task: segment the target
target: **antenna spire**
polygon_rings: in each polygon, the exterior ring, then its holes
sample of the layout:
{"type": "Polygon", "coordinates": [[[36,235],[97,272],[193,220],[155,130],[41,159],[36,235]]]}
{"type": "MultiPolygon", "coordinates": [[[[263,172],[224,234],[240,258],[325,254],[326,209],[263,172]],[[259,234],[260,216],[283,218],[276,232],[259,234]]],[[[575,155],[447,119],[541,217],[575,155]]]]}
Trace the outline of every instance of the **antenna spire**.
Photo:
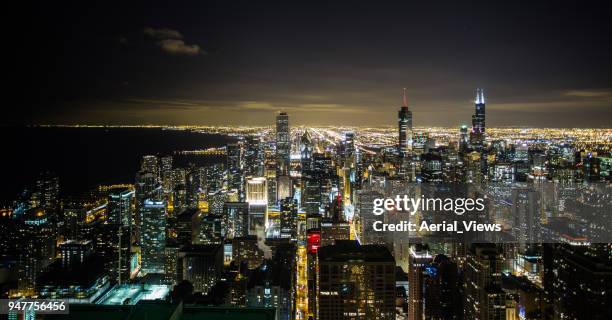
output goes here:
{"type": "Polygon", "coordinates": [[[406,107],[408,106],[407,101],[406,92],[406,88],[403,88],[403,97],[402,102],[403,100],[403,106],[406,107]]]}
{"type": "Polygon", "coordinates": [[[484,90],[480,88],[477,88],[476,91],[476,96],[475,103],[480,104],[484,104],[485,102],[484,94],[484,90]]]}

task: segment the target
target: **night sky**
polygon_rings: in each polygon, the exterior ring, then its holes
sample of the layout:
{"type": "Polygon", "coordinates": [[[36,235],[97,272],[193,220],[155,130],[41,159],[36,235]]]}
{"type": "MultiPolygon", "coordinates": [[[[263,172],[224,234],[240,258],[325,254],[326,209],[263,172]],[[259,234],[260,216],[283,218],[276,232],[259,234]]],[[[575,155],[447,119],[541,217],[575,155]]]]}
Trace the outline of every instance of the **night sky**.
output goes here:
{"type": "Polygon", "coordinates": [[[385,2],[381,1],[273,2],[253,1],[138,2],[134,1],[67,4],[47,1],[13,11],[21,20],[10,33],[20,41],[11,48],[19,57],[16,63],[21,71],[15,82],[19,88],[17,113],[4,116],[0,122],[18,124],[143,124],[272,125],[275,111],[284,110],[290,114],[292,124],[323,125],[395,125],[403,87],[407,88],[409,105],[414,113],[414,126],[456,126],[470,123],[474,88],[483,87],[487,98],[487,126],[594,127],[612,127],[612,12],[603,1],[420,1],[385,2]]]}

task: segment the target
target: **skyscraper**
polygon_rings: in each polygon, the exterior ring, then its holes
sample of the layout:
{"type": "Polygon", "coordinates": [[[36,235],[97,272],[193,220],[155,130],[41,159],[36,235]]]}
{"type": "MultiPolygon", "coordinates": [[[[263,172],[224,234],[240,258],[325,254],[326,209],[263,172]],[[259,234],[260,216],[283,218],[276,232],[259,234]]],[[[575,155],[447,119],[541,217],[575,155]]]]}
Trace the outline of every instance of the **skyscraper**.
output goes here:
{"type": "Polygon", "coordinates": [[[35,205],[44,209],[46,213],[51,215],[56,214],[59,207],[59,178],[55,174],[48,172],[42,172],[36,181],[36,186],[35,191],[32,196],[32,201],[35,205]]]}
{"type": "Polygon", "coordinates": [[[307,172],[313,169],[312,163],[313,157],[313,145],[311,136],[307,129],[301,137],[300,144],[301,166],[302,172],[307,172]]]}
{"type": "Polygon", "coordinates": [[[243,142],[241,140],[235,143],[231,143],[227,144],[227,165],[228,185],[230,189],[234,189],[238,191],[242,194],[243,184],[243,174],[244,162],[243,158],[244,150],[243,142]]]}
{"type": "Polygon", "coordinates": [[[295,239],[297,235],[297,220],[298,210],[297,201],[294,199],[289,197],[281,200],[280,203],[280,215],[281,237],[286,238],[295,239]]]}
{"type": "Polygon", "coordinates": [[[146,155],[142,157],[141,164],[141,171],[153,173],[158,179],[159,176],[159,171],[158,160],[157,156],[153,155],[146,155]]]}
{"type": "Polygon", "coordinates": [[[501,288],[501,274],[503,263],[503,254],[501,250],[497,245],[490,243],[480,243],[478,244],[473,244],[467,257],[464,275],[465,302],[464,306],[465,310],[465,319],[505,319],[505,310],[506,296],[504,292],[501,288]]]}
{"type": "Polygon", "coordinates": [[[458,144],[458,148],[461,153],[465,153],[468,148],[469,142],[468,129],[467,125],[461,125],[460,130],[460,135],[458,144]]]}
{"type": "Polygon", "coordinates": [[[141,209],[142,222],[141,243],[142,270],[145,272],[160,273],[164,273],[164,248],[166,240],[166,207],[164,201],[159,201],[148,199],[145,200],[141,209]]]}
{"type": "Polygon", "coordinates": [[[160,172],[163,189],[164,193],[168,193],[172,192],[172,179],[173,159],[172,155],[168,155],[161,158],[161,168],[160,172]]]}
{"type": "Polygon", "coordinates": [[[245,176],[263,176],[264,172],[264,155],[263,144],[259,136],[245,136],[244,157],[244,170],[245,176]]]}
{"type": "Polygon", "coordinates": [[[285,175],[289,175],[290,158],[291,142],[290,138],[289,119],[289,115],[285,112],[280,112],[276,117],[276,150],[277,172],[277,176],[285,175]]]}
{"type": "Polygon", "coordinates": [[[207,293],[214,285],[218,280],[222,271],[223,265],[223,246],[220,244],[212,245],[191,245],[183,246],[178,253],[177,266],[178,279],[189,281],[193,286],[195,292],[207,293]]]}
{"type": "Polygon", "coordinates": [[[351,131],[346,131],[348,132],[344,132],[344,140],[342,141],[343,149],[343,155],[345,159],[355,155],[355,133],[351,131]]]}
{"type": "Polygon", "coordinates": [[[424,296],[425,300],[424,307],[425,319],[460,319],[463,312],[461,301],[461,297],[458,286],[458,271],[456,263],[452,261],[445,255],[439,254],[433,259],[433,263],[425,268],[424,272],[425,276],[424,283],[424,296]]]}
{"type": "Polygon", "coordinates": [[[225,202],[223,206],[223,222],[224,238],[231,239],[237,237],[243,237],[248,235],[249,213],[249,202],[225,202]]]}
{"type": "Polygon", "coordinates": [[[53,260],[55,256],[56,240],[54,229],[49,216],[43,209],[35,208],[28,211],[21,219],[17,228],[20,235],[21,235],[18,260],[18,286],[20,290],[26,290],[34,288],[38,276],[53,260]]]}
{"type": "Polygon", "coordinates": [[[410,248],[409,265],[409,284],[408,309],[408,319],[413,320],[424,319],[424,268],[432,262],[432,256],[427,249],[427,248],[419,244],[418,244],[410,248]]]}
{"type": "Polygon", "coordinates": [[[412,126],[412,112],[408,108],[407,100],[406,95],[406,90],[404,87],[403,94],[403,103],[398,113],[399,138],[398,153],[400,158],[406,158],[409,154],[411,148],[412,126]]]}
{"type": "Polygon", "coordinates": [[[132,202],[133,202],[135,193],[133,189],[129,188],[123,188],[114,190],[109,193],[107,209],[108,222],[114,224],[119,224],[125,226],[132,226],[132,202]]]}
{"type": "Polygon", "coordinates": [[[483,89],[476,89],[475,108],[475,112],[472,118],[472,131],[470,137],[470,142],[473,148],[477,150],[481,150],[483,146],[485,137],[485,102],[484,93],[483,89]]]}
{"type": "Polygon", "coordinates": [[[335,245],[318,248],[318,259],[319,271],[317,275],[318,319],[395,319],[395,260],[386,247],[378,245],[361,245],[356,241],[347,240],[343,241],[337,241],[335,245]]]}

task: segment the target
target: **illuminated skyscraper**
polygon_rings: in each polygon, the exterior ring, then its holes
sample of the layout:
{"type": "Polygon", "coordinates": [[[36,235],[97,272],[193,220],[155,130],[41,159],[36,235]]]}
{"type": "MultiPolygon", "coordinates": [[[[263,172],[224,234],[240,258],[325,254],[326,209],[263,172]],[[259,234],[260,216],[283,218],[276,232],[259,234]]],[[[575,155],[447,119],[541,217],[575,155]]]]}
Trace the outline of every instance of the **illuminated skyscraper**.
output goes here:
{"type": "Polygon", "coordinates": [[[56,214],[59,207],[59,178],[54,174],[49,172],[45,172],[40,174],[40,175],[36,181],[36,187],[35,191],[32,195],[32,200],[34,207],[38,206],[44,209],[46,213],[52,215],[56,214]]]}
{"type": "Polygon", "coordinates": [[[358,217],[360,227],[358,231],[361,243],[366,244],[384,244],[386,236],[386,233],[382,232],[378,232],[373,229],[373,226],[376,221],[382,221],[382,217],[374,215],[374,199],[383,198],[383,195],[379,192],[372,190],[358,190],[356,198],[356,214],[358,217]]]}
{"type": "Polygon", "coordinates": [[[159,175],[158,158],[154,155],[146,155],[142,157],[141,166],[141,170],[142,172],[146,172],[153,173],[158,179],[159,175]]]}
{"type": "Polygon", "coordinates": [[[244,158],[244,144],[241,140],[235,143],[231,143],[227,145],[227,171],[228,187],[231,189],[236,189],[242,197],[243,191],[243,180],[244,158]]]}
{"type": "Polygon", "coordinates": [[[484,93],[483,89],[476,89],[475,108],[475,112],[472,118],[472,129],[470,137],[470,142],[473,148],[477,150],[481,150],[483,146],[485,138],[485,100],[484,93]]]}
{"type": "Polygon", "coordinates": [[[223,218],[221,215],[213,214],[203,214],[200,212],[199,214],[195,215],[193,220],[194,236],[194,244],[208,245],[215,244],[222,244],[222,222],[223,218]]]}
{"type": "Polygon", "coordinates": [[[69,268],[73,266],[81,264],[91,253],[93,250],[93,246],[90,240],[83,241],[69,240],[64,242],[59,245],[61,260],[61,264],[63,268],[69,268]]]}
{"type": "Polygon", "coordinates": [[[263,144],[259,136],[248,136],[245,138],[244,157],[244,166],[245,176],[263,176],[264,172],[264,155],[263,144]]]}
{"type": "Polygon", "coordinates": [[[132,206],[135,193],[133,189],[127,188],[123,188],[118,190],[114,190],[109,194],[108,201],[107,210],[108,222],[114,224],[120,224],[124,226],[132,226],[132,206]]]}
{"type": "Polygon", "coordinates": [[[164,273],[164,248],[166,240],[166,206],[164,201],[145,199],[141,208],[142,223],[141,238],[141,249],[142,271],[152,273],[164,273]]]}
{"type": "Polygon", "coordinates": [[[420,320],[424,318],[424,273],[426,266],[432,262],[432,256],[428,251],[426,247],[418,244],[410,248],[409,265],[408,275],[409,275],[408,315],[408,319],[413,320],[420,320]]]}
{"type": "Polygon", "coordinates": [[[245,202],[225,202],[223,209],[223,222],[224,238],[231,239],[237,237],[243,237],[248,235],[249,213],[249,203],[245,202]]]}
{"type": "Polygon", "coordinates": [[[460,135],[458,144],[458,148],[461,153],[465,153],[467,151],[469,144],[468,126],[466,125],[461,125],[460,130],[460,135]]]}
{"type": "Polygon", "coordinates": [[[175,212],[179,212],[187,207],[187,188],[186,183],[187,173],[184,168],[176,168],[172,170],[173,197],[172,195],[173,204],[172,205],[175,212]]]}
{"type": "Polygon", "coordinates": [[[246,201],[251,205],[267,205],[268,200],[267,183],[266,178],[262,177],[253,177],[255,178],[248,179],[246,185],[246,201]]]}
{"type": "Polygon", "coordinates": [[[281,200],[280,205],[280,217],[281,237],[286,238],[295,239],[297,235],[297,219],[298,211],[297,202],[295,199],[288,197],[281,200]]]}
{"type": "Polygon", "coordinates": [[[55,256],[56,241],[54,229],[50,218],[43,209],[38,208],[36,209],[31,209],[22,217],[17,230],[21,237],[18,261],[18,286],[20,290],[26,290],[34,288],[38,276],[48,265],[52,263],[55,256]]]}
{"type": "Polygon", "coordinates": [[[300,143],[301,165],[302,172],[312,171],[313,167],[313,144],[312,139],[308,130],[305,131],[301,138],[300,143]]]}
{"type": "Polygon", "coordinates": [[[172,155],[170,155],[161,158],[161,170],[160,172],[163,189],[164,193],[168,193],[172,192],[172,179],[173,159],[172,155]]]}
{"type": "Polygon", "coordinates": [[[290,137],[289,118],[288,114],[285,112],[280,112],[276,117],[276,146],[277,176],[285,175],[289,174],[290,161],[291,143],[290,137]]]}
{"type": "Polygon", "coordinates": [[[412,125],[412,113],[408,107],[406,95],[406,90],[404,87],[403,94],[403,103],[398,113],[399,142],[398,149],[398,153],[400,158],[404,158],[408,157],[411,149],[412,125]]]}
{"type": "Polygon", "coordinates": [[[264,257],[264,253],[258,246],[258,241],[256,236],[243,236],[239,237],[235,237],[232,241],[232,260],[236,262],[239,267],[243,263],[247,264],[248,269],[254,269],[258,267],[263,261],[264,257]]]}
{"type": "Polygon", "coordinates": [[[464,274],[465,292],[465,319],[505,319],[506,294],[501,290],[501,275],[503,264],[503,253],[496,244],[486,243],[479,244],[473,244],[467,257],[464,274]]]}
{"type": "Polygon", "coordinates": [[[356,149],[355,148],[355,133],[353,132],[345,132],[344,135],[344,139],[342,143],[343,147],[343,156],[346,158],[354,157],[356,149]]]}

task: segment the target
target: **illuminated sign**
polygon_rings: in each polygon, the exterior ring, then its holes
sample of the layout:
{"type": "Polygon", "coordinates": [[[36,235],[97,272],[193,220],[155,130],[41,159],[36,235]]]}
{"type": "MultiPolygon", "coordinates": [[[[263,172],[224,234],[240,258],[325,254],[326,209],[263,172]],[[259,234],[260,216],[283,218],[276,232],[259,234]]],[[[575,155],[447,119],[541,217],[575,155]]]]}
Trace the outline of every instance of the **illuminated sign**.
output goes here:
{"type": "Polygon", "coordinates": [[[308,231],[307,238],[307,248],[308,252],[312,254],[316,254],[318,249],[320,246],[320,232],[318,231],[308,231]]]}

